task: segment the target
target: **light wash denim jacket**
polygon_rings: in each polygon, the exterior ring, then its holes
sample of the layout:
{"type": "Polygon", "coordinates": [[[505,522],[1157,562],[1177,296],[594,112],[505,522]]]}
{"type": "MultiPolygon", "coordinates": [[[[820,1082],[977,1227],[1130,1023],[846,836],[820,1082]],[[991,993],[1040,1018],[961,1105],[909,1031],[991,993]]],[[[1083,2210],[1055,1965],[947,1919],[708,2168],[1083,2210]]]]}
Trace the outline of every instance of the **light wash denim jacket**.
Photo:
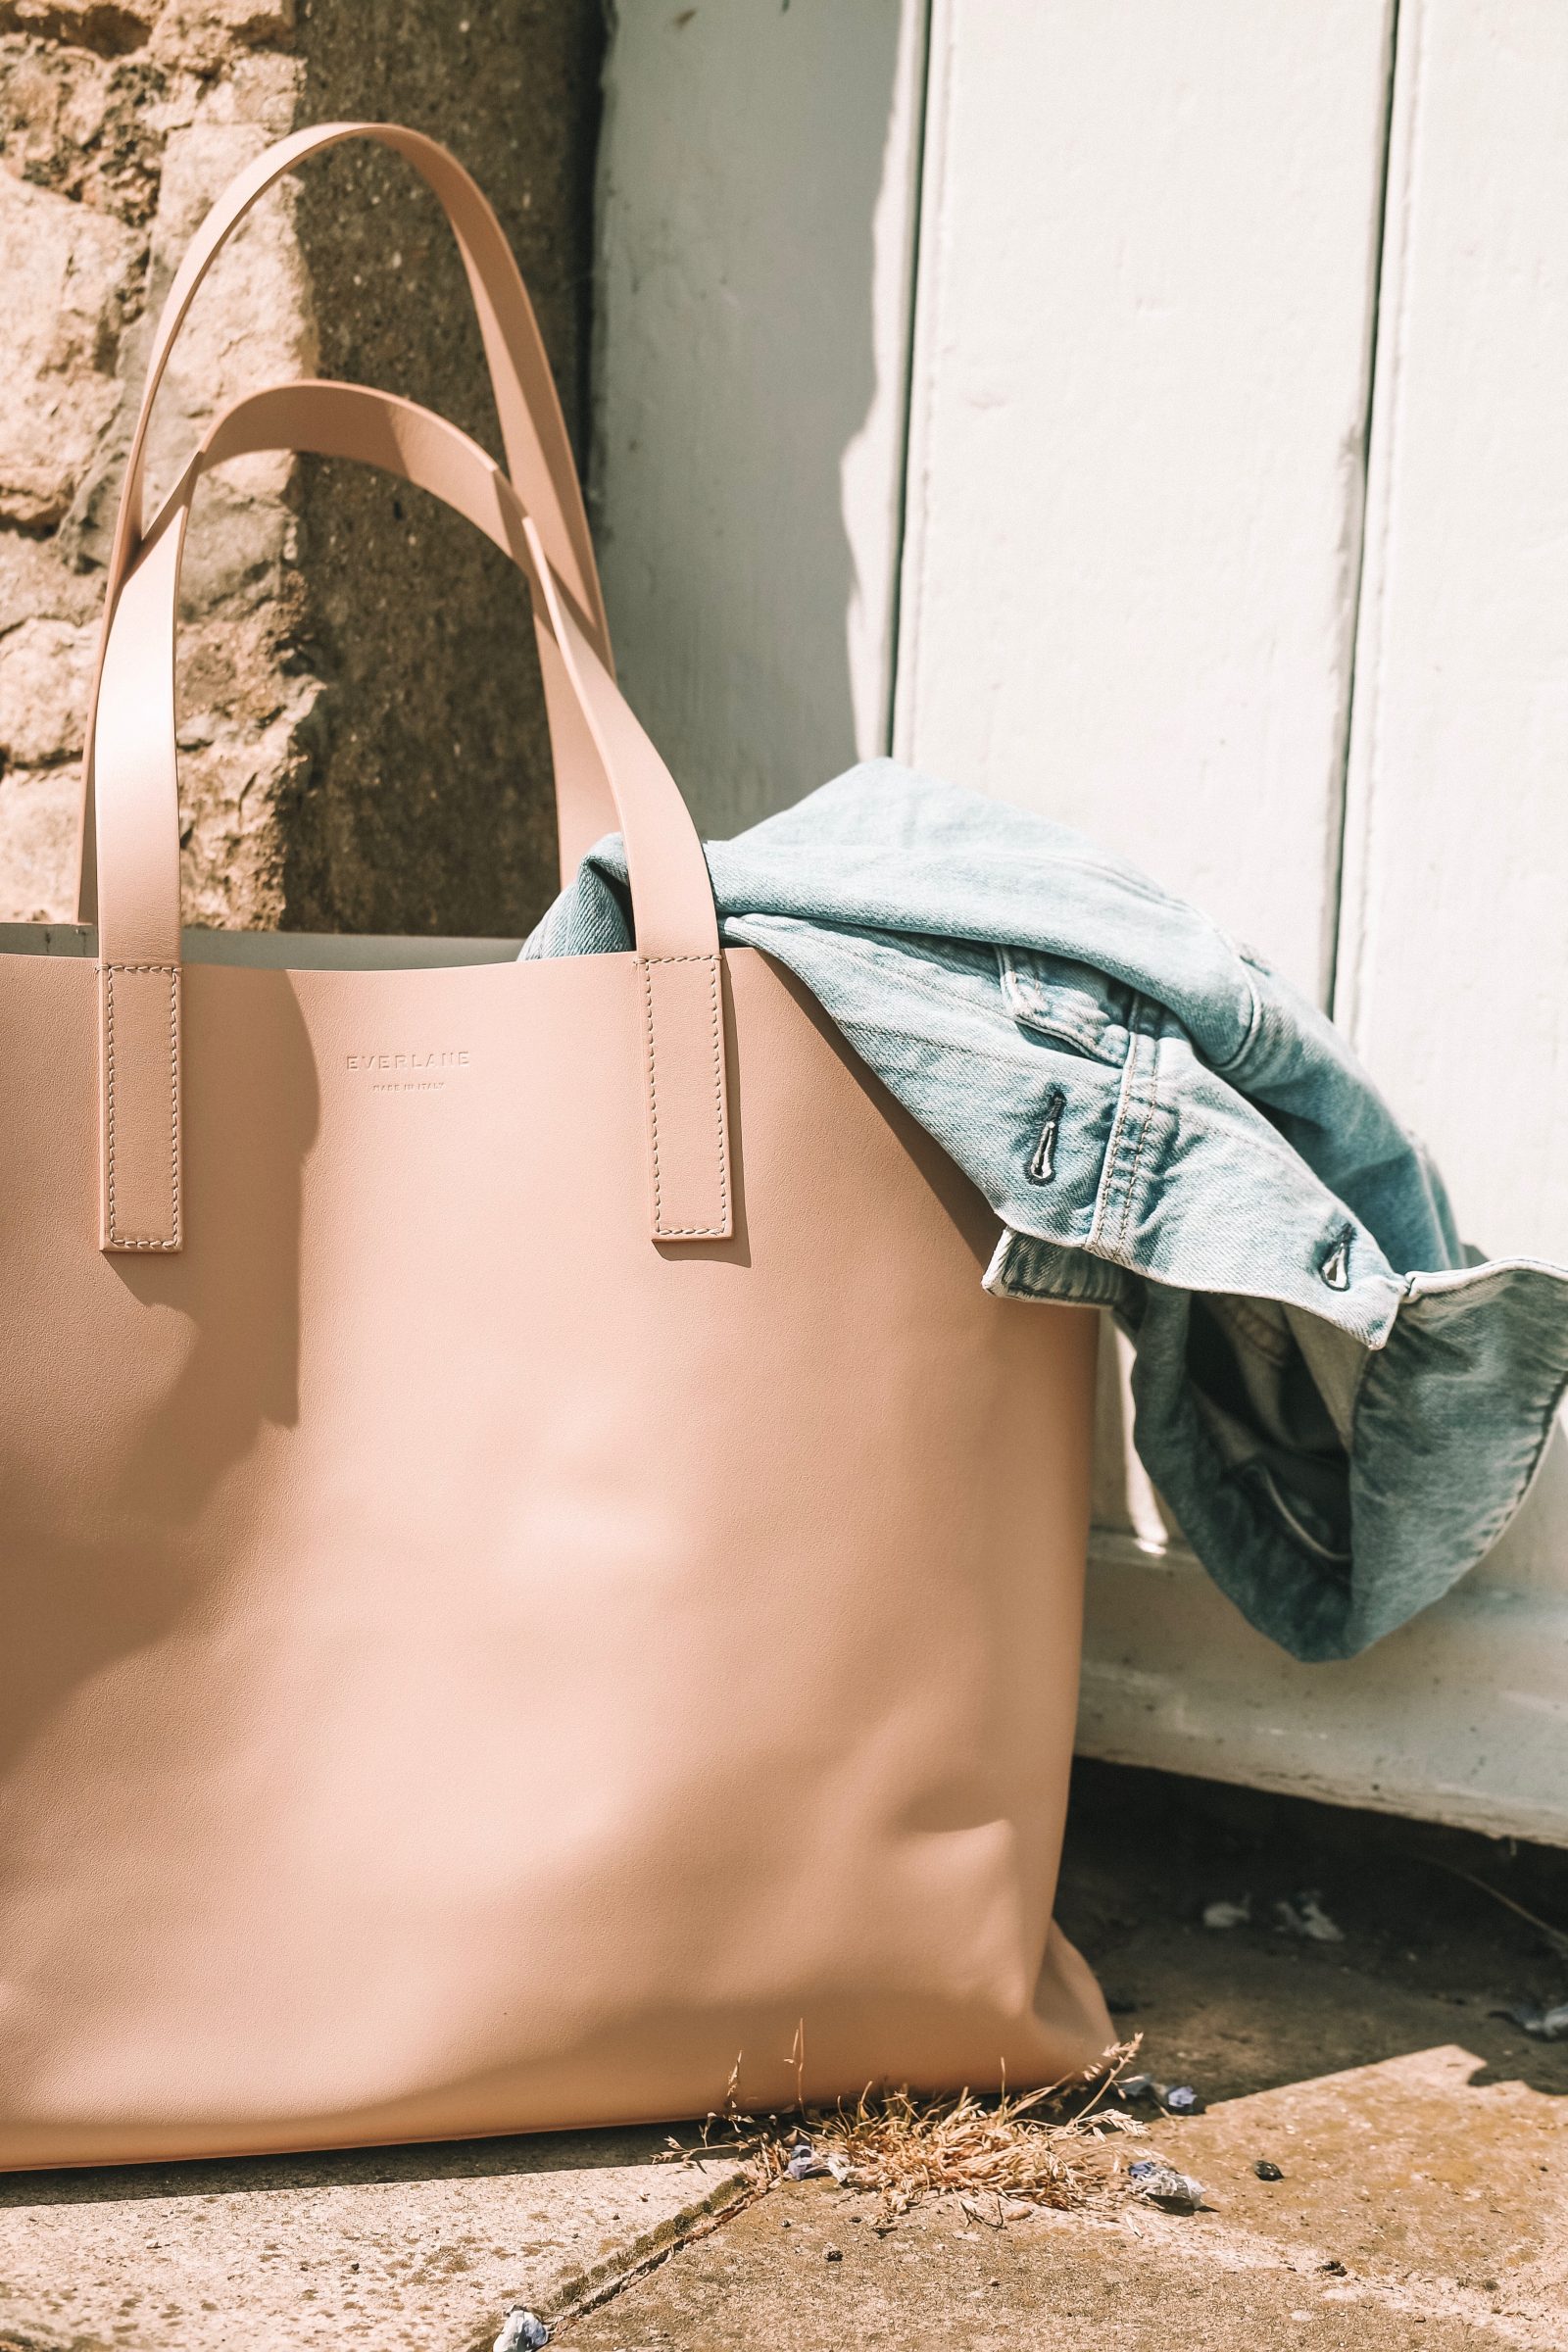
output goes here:
{"type": "MultiPolygon", "coordinates": [[[[856,1051],[968,1175],[1004,1222],[986,1287],[1005,1297],[1103,1302],[1134,1342],[1135,1445],[1196,1554],[1252,1624],[1303,1660],[1352,1655],[1438,1597],[1491,1547],[1525,1494],[1568,1381],[1568,1269],[1519,1258],[1483,1262],[1460,1246],[1441,1180],[1419,1144],[1395,1120],[1332,1023],[1287,982],[1199,913],[1074,831],[875,760],[707,854],[725,942],[767,951],[808,986],[856,1051]]],[[[528,957],[624,950],[629,944],[621,843],[602,842],[522,950],[528,957]]]]}

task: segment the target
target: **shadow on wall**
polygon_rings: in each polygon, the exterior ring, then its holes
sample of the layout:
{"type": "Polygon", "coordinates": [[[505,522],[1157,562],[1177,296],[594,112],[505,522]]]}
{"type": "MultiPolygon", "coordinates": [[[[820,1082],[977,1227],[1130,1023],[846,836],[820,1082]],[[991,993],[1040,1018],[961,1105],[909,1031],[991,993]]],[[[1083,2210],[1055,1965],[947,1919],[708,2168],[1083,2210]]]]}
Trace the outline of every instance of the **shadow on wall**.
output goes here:
{"type": "MultiPolygon", "coordinates": [[[[283,840],[286,928],[520,935],[555,895],[555,826],[549,745],[525,597],[510,562],[434,500],[363,466],[305,460],[300,503],[311,648],[329,686],[314,713],[311,768],[283,840]]],[[[597,0],[474,0],[451,11],[384,0],[372,13],[318,4],[300,13],[305,120],[379,119],[406,122],[447,143],[473,172],[497,211],[529,286],[574,440],[585,410],[592,173],[604,24],[597,0]]],[[[501,446],[477,326],[453,239],[432,198],[404,161],[359,142],[314,163],[300,176],[298,229],[313,291],[321,372],[379,384],[431,406],[498,452],[501,446]]]]}
{"type": "Polygon", "coordinates": [[[888,550],[893,544],[903,429],[908,203],[895,176],[909,172],[913,146],[899,129],[912,76],[904,0],[858,0],[855,8],[780,7],[777,0],[673,5],[621,10],[608,60],[601,158],[599,308],[595,325],[595,520],[610,612],[627,693],[689,797],[702,831],[722,836],[796,799],[885,740],[888,550]],[[899,381],[878,383],[878,313],[889,356],[899,381]],[[861,579],[855,540],[875,552],[861,579]],[[756,495],[735,502],[735,481],[754,483],[756,495]]]}

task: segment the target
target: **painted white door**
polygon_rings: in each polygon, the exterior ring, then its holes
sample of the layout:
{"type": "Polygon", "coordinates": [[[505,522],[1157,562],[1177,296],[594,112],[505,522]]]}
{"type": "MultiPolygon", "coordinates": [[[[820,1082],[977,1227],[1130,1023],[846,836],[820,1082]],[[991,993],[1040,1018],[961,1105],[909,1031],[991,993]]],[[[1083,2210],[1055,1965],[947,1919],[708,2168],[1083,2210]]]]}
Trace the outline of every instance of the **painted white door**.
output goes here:
{"type": "MultiPolygon", "coordinates": [[[[629,688],[715,834],[789,801],[858,754],[879,750],[1085,827],[1189,895],[1326,1002],[1450,1174],[1467,1233],[1491,1250],[1568,1256],[1568,13],[1525,0],[738,0],[691,9],[625,0],[612,50],[603,171],[596,482],[610,610],[629,688]]],[[[1091,1752],[1568,1840],[1568,1446],[1560,1438],[1514,1532],[1448,1600],[1359,1662],[1302,1670],[1249,1631],[1173,1538],[1126,1446],[1122,1370],[1107,1360],[1080,1743],[1091,1752]]]]}
{"type": "Polygon", "coordinates": [[[597,390],[591,473],[596,534],[623,683],[709,834],[722,834],[791,802],[866,753],[887,750],[923,59],[923,15],[909,0],[631,0],[617,11],[607,75],[596,295],[597,390]]]}

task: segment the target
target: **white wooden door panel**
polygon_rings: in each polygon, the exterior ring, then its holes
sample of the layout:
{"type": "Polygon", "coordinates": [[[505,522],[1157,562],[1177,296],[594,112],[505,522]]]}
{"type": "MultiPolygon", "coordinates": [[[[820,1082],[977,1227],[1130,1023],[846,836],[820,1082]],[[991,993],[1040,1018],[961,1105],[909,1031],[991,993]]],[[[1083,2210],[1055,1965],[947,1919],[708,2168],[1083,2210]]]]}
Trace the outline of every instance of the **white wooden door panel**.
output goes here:
{"type": "Polygon", "coordinates": [[[1381,0],[1203,0],[1196,7],[1102,0],[937,0],[932,31],[896,740],[911,762],[1083,826],[1197,901],[1316,994],[1326,981],[1359,543],[1369,346],[1384,151],[1389,33],[1381,0]]]}
{"type": "Polygon", "coordinates": [[[1405,0],[1401,29],[1363,611],[1347,830],[1345,907],[1336,1014],[1445,1167],[1465,1236],[1492,1252],[1568,1257],[1568,10],[1529,0],[1405,0]]]}
{"type": "MultiPolygon", "coordinates": [[[[1399,16],[1335,1008],[1389,1096],[1432,1145],[1452,1185],[1463,1233],[1489,1251],[1568,1257],[1568,13],[1522,0],[1404,0],[1399,16]]],[[[1527,1504],[1497,1549],[1446,1601],[1357,1662],[1303,1671],[1248,1633],[1177,1553],[1162,1554],[1146,1504],[1097,1544],[1080,1740],[1091,1751],[1568,1842],[1568,1444],[1559,1431],[1527,1504]]]]}
{"type": "Polygon", "coordinates": [[[613,635],[628,694],[682,783],[705,833],[719,836],[794,800],[864,755],[887,750],[924,30],[922,0],[623,0],[612,33],[601,164],[594,476],[597,534],[613,635]]]}

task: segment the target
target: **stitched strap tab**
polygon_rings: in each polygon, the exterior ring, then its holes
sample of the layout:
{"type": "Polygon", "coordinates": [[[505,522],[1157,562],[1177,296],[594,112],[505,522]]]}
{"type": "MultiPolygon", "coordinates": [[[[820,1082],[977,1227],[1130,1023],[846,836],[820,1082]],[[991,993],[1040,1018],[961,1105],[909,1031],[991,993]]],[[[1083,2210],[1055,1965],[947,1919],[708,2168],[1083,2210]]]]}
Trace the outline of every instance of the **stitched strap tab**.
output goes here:
{"type": "Polygon", "coordinates": [[[653,1190],[653,1238],[671,1241],[730,1238],[733,1227],[726,1104],[721,967],[718,954],[648,956],[639,958],[653,1190]]]}
{"type": "Polygon", "coordinates": [[[108,963],[99,965],[103,1082],[102,1122],[101,1247],[108,1251],[177,1250],[181,1248],[180,1201],[179,969],[164,963],[108,963]]]}

